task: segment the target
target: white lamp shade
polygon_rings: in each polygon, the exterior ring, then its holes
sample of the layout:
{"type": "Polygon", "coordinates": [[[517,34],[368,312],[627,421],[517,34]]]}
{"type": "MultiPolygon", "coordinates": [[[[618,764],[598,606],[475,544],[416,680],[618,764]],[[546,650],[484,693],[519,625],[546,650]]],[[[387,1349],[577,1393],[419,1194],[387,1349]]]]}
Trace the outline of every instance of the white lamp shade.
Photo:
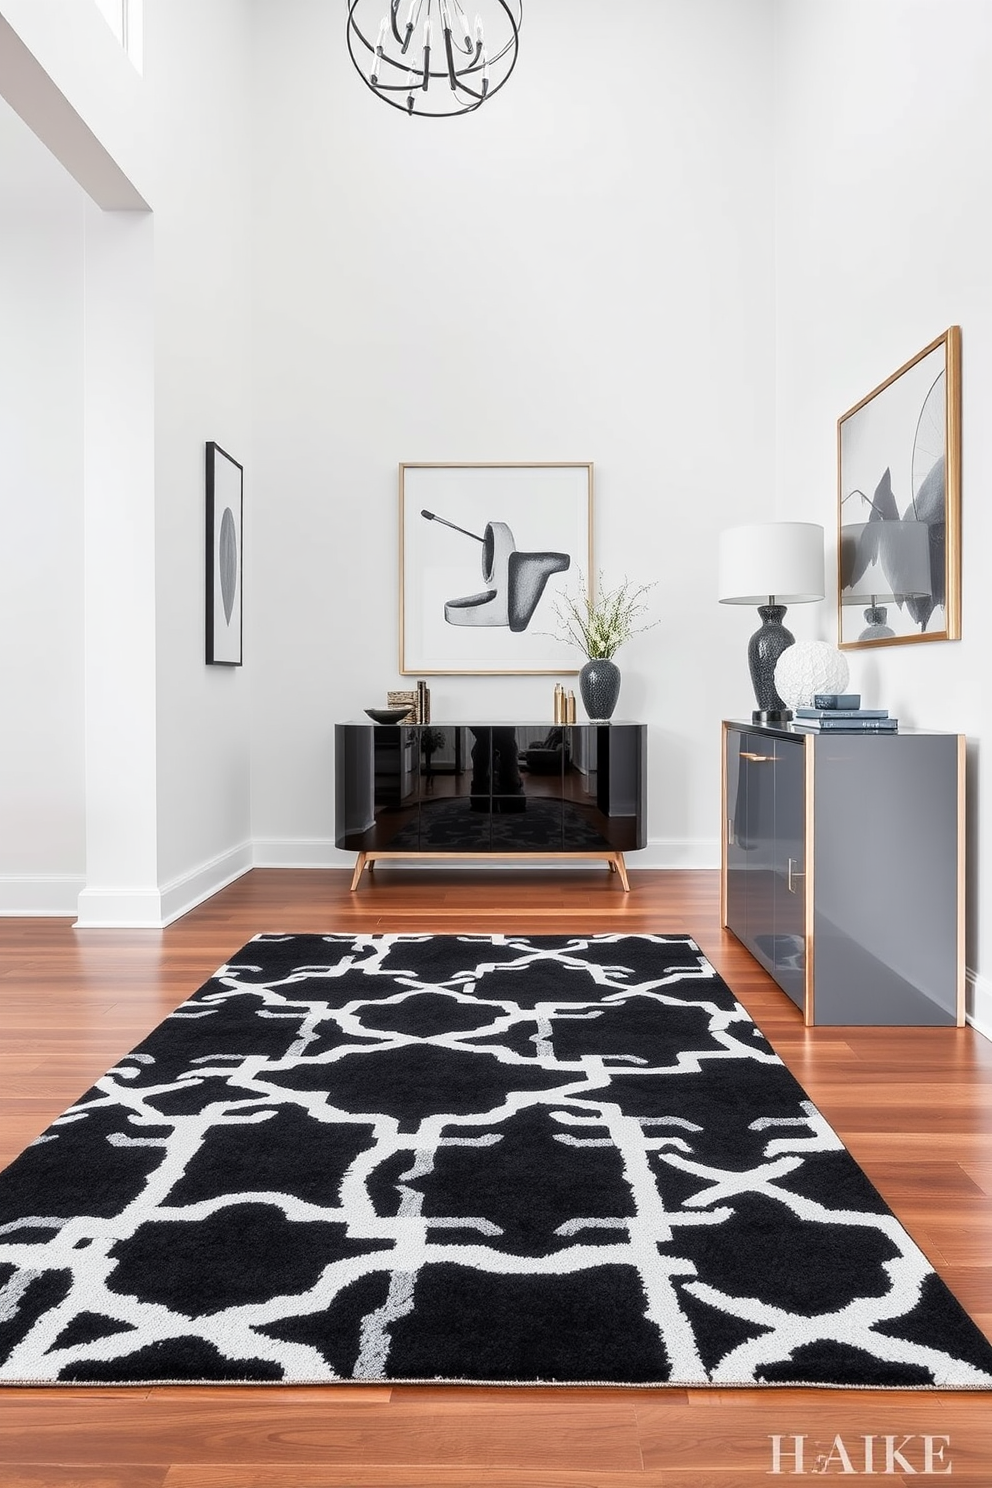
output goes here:
{"type": "Polygon", "coordinates": [[[721,532],[719,544],[719,603],[765,605],[771,599],[782,604],[813,602],[824,598],[824,530],[817,524],[793,522],[776,522],[733,527],[721,532]]]}

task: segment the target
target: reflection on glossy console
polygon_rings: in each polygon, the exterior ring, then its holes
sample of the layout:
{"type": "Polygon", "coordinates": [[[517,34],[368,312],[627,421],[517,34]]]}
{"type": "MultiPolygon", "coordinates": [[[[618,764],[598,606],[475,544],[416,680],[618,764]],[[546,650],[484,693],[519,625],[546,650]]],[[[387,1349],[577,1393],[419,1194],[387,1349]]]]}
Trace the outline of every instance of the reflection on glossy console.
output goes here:
{"type": "Polygon", "coordinates": [[[627,887],[622,853],[645,846],[646,727],[641,724],[584,724],[550,728],[545,724],[445,724],[381,727],[352,722],[336,726],[336,846],[360,854],[355,883],[363,867],[384,856],[588,856],[607,860],[627,887]]]}

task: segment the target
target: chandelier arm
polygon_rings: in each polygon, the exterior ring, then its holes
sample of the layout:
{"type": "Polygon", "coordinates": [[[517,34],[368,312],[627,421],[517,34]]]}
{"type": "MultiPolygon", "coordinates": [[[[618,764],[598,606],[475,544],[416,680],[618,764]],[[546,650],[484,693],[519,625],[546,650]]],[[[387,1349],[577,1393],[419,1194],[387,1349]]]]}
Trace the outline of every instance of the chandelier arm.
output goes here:
{"type": "MultiPolygon", "coordinates": [[[[377,59],[397,72],[404,73],[404,81],[388,84],[380,80],[375,90],[380,91],[386,88],[401,90],[407,86],[406,78],[411,70],[414,74],[414,86],[420,88],[422,84],[423,67],[415,62],[412,67],[410,60],[400,63],[385,54],[381,59],[377,59]]],[[[442,81],[450,84],[450,77],[447,65],[442,68],[431,67],[430,78],[432,82],[442,81]]],[[[456,68],[456,78],[461,79],[480,72],[481,68],[477,66],[468,66],[460,69],[456,68]]],[[[490,93],[495,92],[495,85],[488,89],[490,93]]]]}
{"type": "Polygon", "coordinates": [[[459,0],[451,0],[451,4],[462,25],[462,30],[465,40],[464,46],[455,39],[455,44],[460,52],[466,55],[472,55],[474,47],[469,30],[469,23],[466,15],[459,0]]]}
{"type": "Polygon", "coordinates": [[[464,112],[471,111],[479,106],[489,96],[489,92],[494,90],[485,89],[479,93],[461,80],[461,75],[458,75],[455,82],[451,84],[453,93],[459,98],[456,88],[469,95],[474,101],[466,106],[464,112]]]}
{"type": "Polygon", "coordinates": [[[452,34],[450,26],[444,28],[444,37],[447,66],[450,85],[454,92],[458,84],[458,76],[455,65],[453,50],[452,34]]]}
{"type": "Polygon", "coordinates": [[[400,0],[390,0],[390,25],[393,36],[396,42],[402,47],[403,45],[403,39],[399,31],[397,24],[397,16],[400,0]]]}
{"type": "MultiPolygon", "coordinates": [[[[409,93],[411,85],[407,82],[387,83],[380,82],[373,88],[373,92],[378,96],[382,96],[386,93],[409,93]]],[[[419,89],[420,85],[415,76],[414,84],[412,85],[414,89],[419,89]]]]}

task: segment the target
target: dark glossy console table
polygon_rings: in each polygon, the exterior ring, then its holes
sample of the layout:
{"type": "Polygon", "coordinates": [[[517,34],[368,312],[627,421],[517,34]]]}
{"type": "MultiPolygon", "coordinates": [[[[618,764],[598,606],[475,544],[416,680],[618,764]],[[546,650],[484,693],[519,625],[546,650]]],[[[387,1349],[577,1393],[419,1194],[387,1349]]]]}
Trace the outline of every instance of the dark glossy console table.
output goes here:
{"type": "Polygon", "coordinates": [[[646,843],[646,725],[636,723],[582,724],[554,728],[545,723],[442,723],[382,726],[359,722],[335,726],[336,847],[358,854],[351,888],[356,889],[364,869],[385,858],[584,858],[605,860],[629,892],[624,853],[646,843]],[[425,754],[423,737],[428,733],[445,741],[425,754]]]}

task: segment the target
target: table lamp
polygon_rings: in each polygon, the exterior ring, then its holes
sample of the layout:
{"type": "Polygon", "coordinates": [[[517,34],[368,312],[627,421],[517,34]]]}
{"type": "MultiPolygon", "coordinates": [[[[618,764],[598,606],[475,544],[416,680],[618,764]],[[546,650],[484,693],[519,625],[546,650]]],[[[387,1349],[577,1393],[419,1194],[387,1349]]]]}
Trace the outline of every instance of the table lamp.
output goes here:
{"type": "Polygon", "coordinates": [[[793,716],[777,692],[774,679],[775,666],[783,651],[794,643],[794,637],[782,623],[787,604],[813,602],[824,598],[824,533],[821,525],[798,522],[776,522],[738,526],[723,531],[719,539],[719,603],[756,605],[763,624],[750,638],[748,649],[749,667],[757,704],[751,720],[756,723],[786,722],[793,716]]]}

